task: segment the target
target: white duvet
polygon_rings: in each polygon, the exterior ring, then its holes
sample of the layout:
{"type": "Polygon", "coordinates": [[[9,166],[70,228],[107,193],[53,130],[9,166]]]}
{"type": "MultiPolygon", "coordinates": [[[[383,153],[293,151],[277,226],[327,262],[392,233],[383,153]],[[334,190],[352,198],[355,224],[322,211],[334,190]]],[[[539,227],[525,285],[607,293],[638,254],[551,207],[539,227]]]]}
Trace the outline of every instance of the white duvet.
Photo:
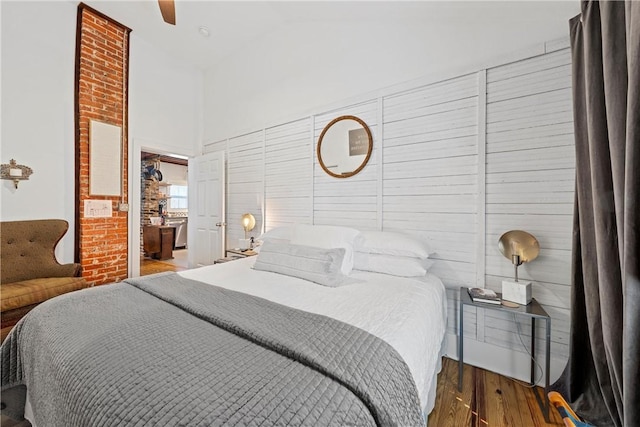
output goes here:
{"type": "Polygon", "coordinates": [[[359,271],[353,271],[349,277],[357,279],[354,283],[336,288],[330,288],[289,276],[251,269],[256,258],[250,257],[231,262],[180,272],[183,277],[257,296],[278,303],[306,311],[328,316],[360,328],[382,339],[394,347],[406,362],[414,378],[425,415],[432,410],[435,398],[436,375],[440,368],[441,352],[446,325],[446,298],[444,286],[436,276],[429,274],[422,278],[404,278],[382,274],[359,271]]]}

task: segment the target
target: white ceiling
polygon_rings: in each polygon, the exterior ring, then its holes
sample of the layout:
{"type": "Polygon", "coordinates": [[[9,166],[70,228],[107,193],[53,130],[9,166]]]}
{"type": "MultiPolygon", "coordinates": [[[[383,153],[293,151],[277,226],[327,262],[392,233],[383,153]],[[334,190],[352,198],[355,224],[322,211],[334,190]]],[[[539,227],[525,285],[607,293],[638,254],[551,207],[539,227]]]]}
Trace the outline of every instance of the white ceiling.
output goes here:
{"type": "MultiPolygon", "coordinates": [[[[85,3],[133,30],[136,36],[164,49],[173,56],[201,68],[214,67],[229,56],[240,52],[254,41],[290,26],[325,22],[346,24],[363,22],[383,26],[387,23],[406,23],[410,26],[421,25],[447,25],[454,33],[461,25],[485,29],[489,32],[499,31],[501,24],[508,21],[522,28],[535,28],[541,26],[568,27],[568,19],[580,12],[579,0],[530,2],[517,0],[492,2],[478,1],[256,1],[200,1],[176,0],[176,26],[164,23],[156,0],[130,1],[108,1],[86,0],[85,3]],[[198,32],[200,26],[205,26],[211,34],[207,39],[198,32]]],[[[441,43],[441,40],[429,40],[424,43],[441,43]]]]}

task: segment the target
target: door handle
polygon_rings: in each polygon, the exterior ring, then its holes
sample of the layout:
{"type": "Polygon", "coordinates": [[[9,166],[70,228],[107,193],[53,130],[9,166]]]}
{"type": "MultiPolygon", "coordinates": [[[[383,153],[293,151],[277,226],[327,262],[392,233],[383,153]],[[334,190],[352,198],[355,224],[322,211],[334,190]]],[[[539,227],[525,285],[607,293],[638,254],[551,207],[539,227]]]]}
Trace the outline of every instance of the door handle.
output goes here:
{"type": "Polygon", "coordinates": [[[217,227],[221,227],[226,226],[226,223],[224,222],[219,222],[215,224],[217,227]]]}

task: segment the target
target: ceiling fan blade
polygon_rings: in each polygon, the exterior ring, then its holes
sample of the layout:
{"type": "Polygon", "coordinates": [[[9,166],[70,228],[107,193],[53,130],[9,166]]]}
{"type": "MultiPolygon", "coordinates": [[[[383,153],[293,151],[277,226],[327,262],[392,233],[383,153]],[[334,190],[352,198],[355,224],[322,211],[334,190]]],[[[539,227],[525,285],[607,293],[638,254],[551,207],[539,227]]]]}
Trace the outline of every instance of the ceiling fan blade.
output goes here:
{"type": "Polygon", "coordinates": [[[174,0],[158,0],[159,7],[164,20],[167,24],[175,25],[176,21],[175,16],[175,5],[174,0]]]}

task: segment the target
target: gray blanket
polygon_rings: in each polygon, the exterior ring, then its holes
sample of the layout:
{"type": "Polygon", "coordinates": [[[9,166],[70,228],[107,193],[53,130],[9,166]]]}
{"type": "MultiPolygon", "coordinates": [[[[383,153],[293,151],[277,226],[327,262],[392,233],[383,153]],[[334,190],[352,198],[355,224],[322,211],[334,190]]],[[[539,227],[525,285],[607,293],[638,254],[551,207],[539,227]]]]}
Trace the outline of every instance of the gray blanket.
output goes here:
{"type": "Polygon", "coordinates": [[[185,279],[171,272],[59,296],[40,305],[17,325],[1,347],[3,412],[20,417],[26,385],[33,405],[35,420],[39,426],[125,426],[302,425],[309,426],[424,425],[415,385],[406,364],[392,347],[383,341],[357,328],[327,317],[289,308],[263,299],[185,279]]]}

